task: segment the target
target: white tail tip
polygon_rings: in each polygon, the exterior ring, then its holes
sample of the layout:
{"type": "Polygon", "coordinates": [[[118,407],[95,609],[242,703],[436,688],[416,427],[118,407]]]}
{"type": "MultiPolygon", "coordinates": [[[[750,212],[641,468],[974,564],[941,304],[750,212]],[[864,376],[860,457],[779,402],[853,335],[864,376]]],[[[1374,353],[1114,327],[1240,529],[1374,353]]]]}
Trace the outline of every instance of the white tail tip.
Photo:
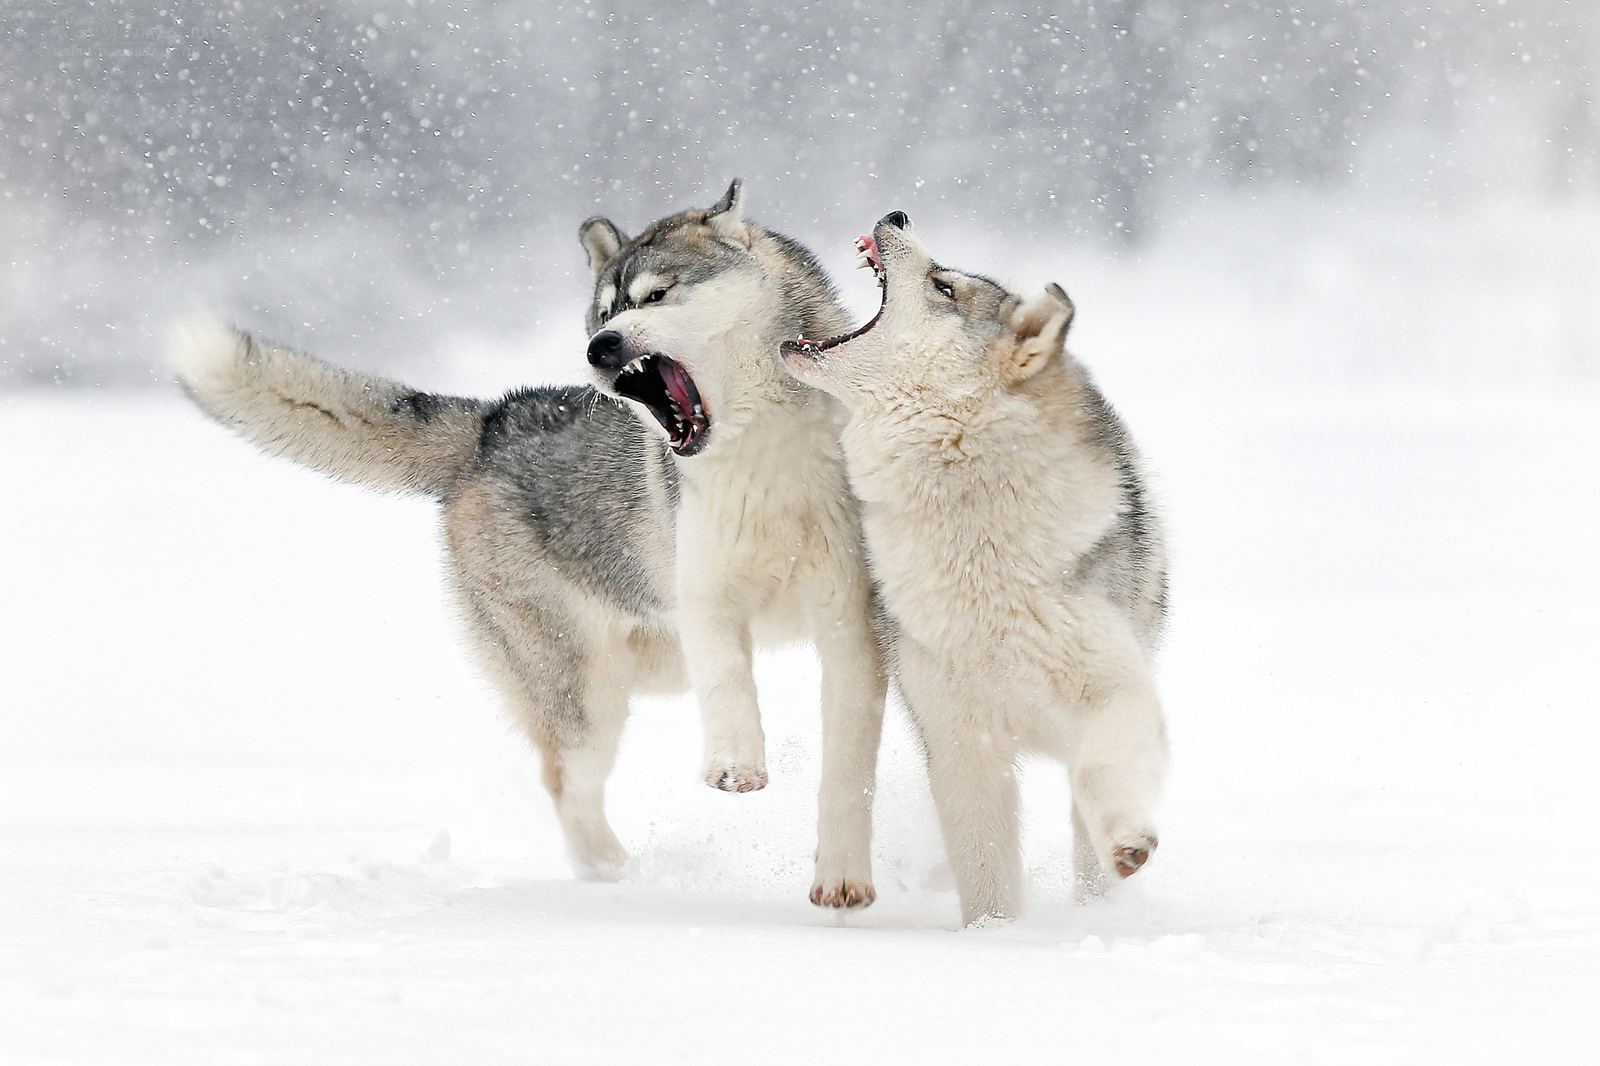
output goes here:
{"type": "Polygon", "coordinates": [[[208,393],[236,381],[239,375],[240,363],[246,349],[246,337],[228,324],[209,314],[197,314],[179,322],[173,331],[168,351],[168,364],[181,382],[198,393],[208,393]]]}

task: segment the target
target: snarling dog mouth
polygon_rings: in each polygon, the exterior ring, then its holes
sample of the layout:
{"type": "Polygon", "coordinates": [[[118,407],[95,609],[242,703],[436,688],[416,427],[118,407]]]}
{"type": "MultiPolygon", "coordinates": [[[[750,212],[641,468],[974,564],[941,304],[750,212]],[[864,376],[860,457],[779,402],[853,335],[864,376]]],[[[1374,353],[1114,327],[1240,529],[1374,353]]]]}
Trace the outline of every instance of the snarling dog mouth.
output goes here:
{"type": "Polygon", "coordinates": [[[785,356],[793,354],[814,358],[827,350],[865,335],[877,324],[887,303],[887,274],[875,238],[869,234],[857,238],[855,244],[858,254],[857,267],[872,270],[880,288],[880,306],[873,318],[864,325],[853,331],[823,340],[813,340],[802,337],[783,342],[780,349],[785,356]]]}
{"type": "Polygon", "coordinates": [[[692,378],[680,364],[665,355],[650,353],[634,359],[619,370],[612,386],[617,395],[644,404],[666,431],[672,451],[681,456],[692,456],[704,446],[710,425],[700,394],[692,378]]]}

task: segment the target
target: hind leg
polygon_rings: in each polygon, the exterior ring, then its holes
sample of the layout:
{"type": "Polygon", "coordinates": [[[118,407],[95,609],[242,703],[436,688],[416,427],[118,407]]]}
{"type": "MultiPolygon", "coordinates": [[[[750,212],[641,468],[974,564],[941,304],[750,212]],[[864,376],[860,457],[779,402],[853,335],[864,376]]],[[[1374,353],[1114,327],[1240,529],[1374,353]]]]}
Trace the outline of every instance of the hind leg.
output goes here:
{"type": "Polygon", "coordinates": [[[1088,844],[1102,869],[1125,879],[1142,867],[1158,844],[1151,812],[1165,767],[1166,743],[1159,705],[1148,685],[1121,687],[1078,711],[1077,738],[1069,765],[1076,829],[1081,824],[1088,844]]]}
{"type": "Polygon", "coordinates": [[[512,715],[543,757],[543,780],[554,802],[575,872],[582,879],[617,880],[628,857],[605,818],[604,787],[615,758],[626,716],[632,657],[623,625],[605,625],[606,619],[577,619],[572,611],[529,599],[512,603],[495,594],[497,588],[467,587],[464,599],[470,632],[512,715]]]}
{"type": "Polygon", "coordinates": [[[1158,844],[1151,812],[1166,768],[1166,732],[1160,704],[1143,654],[1129,633],[1125,640],[1105,639],[1090,661],[1082,700],[1069,709],[1065,756],[1072,790],[1076,872],[1080,897],[1102,890],[1106,873],[1126,878],[1142,867],[1158,844]]]}
{"type": "Polygon", "coordinates": [[[582,878],[616,879],[628,857],[604,816],[604,789],[627,715],[628,695],[638,685],[670,685],[682,671],[675,640],[663,621],[655,630],[641,627],[642,620],[602,604],[564,576],[558,562],[544,554],[514,499],[501,499],[497,486],[486,479],[471,483],[446,504],[446,533],[463,622],[485,668],[505,699],[508,709],[544,759],[544,783],[552,796],[574,868],[582,878]]]}
{"type": "Polygon", "coordinates": [[[575,874],[583,880],[614,881],[620,878],[629,855],[607,822],[604,809],[605,784],[613,764],[627,712],[626,693],[591,693],[583,708],[584,727],[577,737],[534,736],[544,762],[544,782],[554,802],[575,874]]]}
{"type": "Polygon", "coordinates": [[[539,663],[538,677],[522,687],[513,700],[518,717],[543,758],[545,784],[555,805],[575,874],[585,880],[614,881],[621,877],[628,855],[608,823],[604,808],[605,784],[613,766],[627,716],[631,657],[625,638],[608,639],[611,635],[601,630],[582,635],[580,626],[553,631],[577,638],[552,642],[544,633],[530,634],[512,655],[523,662],[518,676],[528,680],[530,662],[539,663]]]}

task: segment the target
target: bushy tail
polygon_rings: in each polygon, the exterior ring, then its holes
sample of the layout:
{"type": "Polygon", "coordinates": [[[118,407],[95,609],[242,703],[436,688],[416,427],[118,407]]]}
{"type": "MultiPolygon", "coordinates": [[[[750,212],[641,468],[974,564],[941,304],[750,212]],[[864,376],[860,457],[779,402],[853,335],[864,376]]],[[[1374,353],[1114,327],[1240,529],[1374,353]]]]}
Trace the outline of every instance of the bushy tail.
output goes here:
{"type": "Polygon", "coordinates": [[[296,352],[261,342],[214,319],[195,319],[179,327],[170,361],[187,393],[209,414],[271,454],[281,455],[336,477],[374,488],[442,496],[471,459],[481,435],[483,405],[473,400],[424,394],[383,378],[343,370],[296,352]]]}

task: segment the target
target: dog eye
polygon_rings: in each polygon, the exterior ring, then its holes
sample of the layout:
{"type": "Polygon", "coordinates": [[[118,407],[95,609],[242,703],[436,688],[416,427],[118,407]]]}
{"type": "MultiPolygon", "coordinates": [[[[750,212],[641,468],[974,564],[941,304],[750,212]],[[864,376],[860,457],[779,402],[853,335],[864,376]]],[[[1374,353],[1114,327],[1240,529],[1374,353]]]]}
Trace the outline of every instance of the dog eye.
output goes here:
{"type": "Polygon", "coordinates": [[[932,278],[932,283],[936,290],[942,295],[949,299],[956,300],[956,293],[953,285],[939,278],[932,278]]]}
{"type": "Polygon", "coordinates": [[[641,306],[658,302],[664,298],[668,290],[665,288],[660,288],[649,292],[640,302],[641,306]]]}

